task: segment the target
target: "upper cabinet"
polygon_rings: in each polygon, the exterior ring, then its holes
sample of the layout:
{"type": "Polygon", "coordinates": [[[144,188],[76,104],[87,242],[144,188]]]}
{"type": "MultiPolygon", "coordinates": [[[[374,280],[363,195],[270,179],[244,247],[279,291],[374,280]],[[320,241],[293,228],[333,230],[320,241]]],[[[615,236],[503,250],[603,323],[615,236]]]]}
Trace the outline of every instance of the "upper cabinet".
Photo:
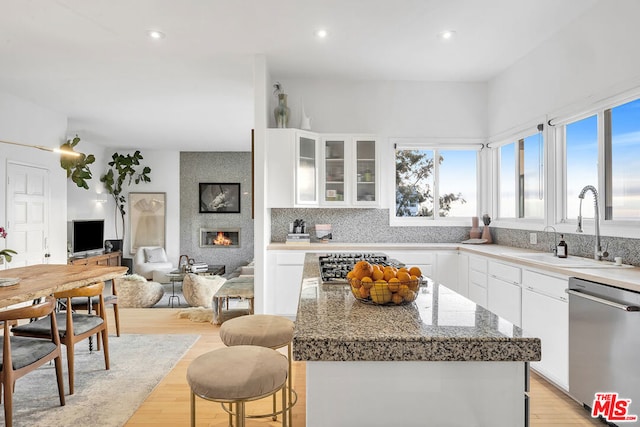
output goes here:
{"type": "Polygon", "coordinates": [[[296,157],[295,193],[296,201],[296,205],[318,205],[318,181],[319,161],[318,136],[312,133],[299,131],[295,134],[296,157]]]}
{"type": "Polygon", "coordinates": [[[370,136],[336,135],[320,134],[292,129],[268,129],[267,134],[267,207],[330,207],[379,206],[379,168],[377,152],[378,146],[376,138],[370,136]]]}
{"type": "Polygon", "coordinates": [[[353,203],[357,205],[369,205],[374,206],[378,204],[378,200],[379,186],[376,179],[379,177],[376,150],[377,144],[375,138],[353,138],[353,144],[355,151],[354,161],[355,167],[354,173],[351,178],[355,184],[354,198],[353,203]]]}
{"type": "Polygon", "coordinates": [[[378,175],[377,144],[375,137],[359,137],[343,135],[325,135],[322,139],[322,160],[320,204],[324,206],[377,206],[379,202],[379,186],[375,180],[378,175]]]}

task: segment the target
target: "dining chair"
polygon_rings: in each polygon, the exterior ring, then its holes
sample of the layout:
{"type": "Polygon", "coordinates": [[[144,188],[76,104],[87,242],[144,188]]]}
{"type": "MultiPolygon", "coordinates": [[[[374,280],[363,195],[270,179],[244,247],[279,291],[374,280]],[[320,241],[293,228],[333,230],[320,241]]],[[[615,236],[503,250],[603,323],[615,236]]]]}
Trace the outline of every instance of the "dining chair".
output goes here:
{"type": "MultiPolygon", "coordinates": [[[[104,302],[105,306],[110,306],[113,308],[116,332],[116,336],[120,338],[120,323],[118,305],[118,299],[116,281],[111,279],[111,294],[104,295],[104,302]]],[[[72,305],[75,310],[84,310],[88,311],[89,301],[91,305],[91,310],[95,311],[97,315],[100,315],[99,298],[95,296],[90,298],[84,298],[74,297],[72,300],[72,305]]],[[[98,350],[100,350],[100,346],[98,344],[98,350]]]]}
{"type": "Polygon", "coordinates": [[[59,397],[61,406],[65,405],[63,372],[62,368],[60,339],[58,334],[54,333],[58,328],[54,309],[57,301],[52,297],[47,297],[44,301],[33,305],[0,311],[0,320],[3,324],[4,335],[0,343],[0,377],[2,384],[0,392],[4,392],[4,402],[5,426],[10,427],[13,421],[13,393],[16,380],[54,359],[57,380],[59,397]],[[15,321],[40,317],[48,325],[49,339],[32,338],[15,336],[11,336],[10,325],[15,321]]]}
{"type": "MultiPolygon", "coordinates": [[[[63,301],[66,309],[56,314],[58,325],[58,331],[61,343],[65,345],[67,356],[70,394],[74,394],[74,348],[75,344],[95,334],[100,333],[104,353],[105,369],[109,371],[108,332],[103,293],[104,282],[99,282],[82,287],[55,293],[54,297],[63,301]],[[98,308],[95,313],[76,313],[72,309],[71,299],[75,297],[93,297],[98,296],[98,308]]],[[[15,327],[11,330],[15,335],[41,338],[50,337],[52,331],[46,327],[43,318],[33,322],[15,327]]]]}

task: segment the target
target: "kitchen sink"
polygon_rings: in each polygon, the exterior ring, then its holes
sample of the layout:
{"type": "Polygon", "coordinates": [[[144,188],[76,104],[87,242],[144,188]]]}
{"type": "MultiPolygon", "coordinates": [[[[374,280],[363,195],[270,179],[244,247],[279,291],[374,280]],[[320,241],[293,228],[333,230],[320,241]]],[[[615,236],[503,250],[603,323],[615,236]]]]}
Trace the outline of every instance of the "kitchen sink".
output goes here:
{"type": "Polygon", "coordinates": [[[630,268],[634,266],[624,264],[622,265],[615,265],[615,263],[607,261],[599,261],[592,259],[573,256],[569,256],[566,258],[559,258],[551,253],[524,253],[520,254],[510,253],[503,253],[503,255],[547,265],[571,268],[630,268]]]}

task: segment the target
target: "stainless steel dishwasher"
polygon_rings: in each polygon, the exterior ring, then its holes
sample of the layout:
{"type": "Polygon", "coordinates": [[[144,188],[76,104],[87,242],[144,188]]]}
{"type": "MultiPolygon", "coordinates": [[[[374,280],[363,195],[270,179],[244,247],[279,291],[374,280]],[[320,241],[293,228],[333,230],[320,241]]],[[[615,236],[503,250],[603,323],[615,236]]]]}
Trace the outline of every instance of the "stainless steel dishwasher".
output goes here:
{"type": "MultiPolygon", "coordinates": [[[[569,297],[569,394],[591,411],[596,393],[617,393],[621,399],[632,399],[628,409],[629,414],[640,415],[640,293],[580,279],[570,278],[568,291],[569,297]]],[[[640,421],[630,423],[625,422],[620,425],[640,425],[640,421]]]]}

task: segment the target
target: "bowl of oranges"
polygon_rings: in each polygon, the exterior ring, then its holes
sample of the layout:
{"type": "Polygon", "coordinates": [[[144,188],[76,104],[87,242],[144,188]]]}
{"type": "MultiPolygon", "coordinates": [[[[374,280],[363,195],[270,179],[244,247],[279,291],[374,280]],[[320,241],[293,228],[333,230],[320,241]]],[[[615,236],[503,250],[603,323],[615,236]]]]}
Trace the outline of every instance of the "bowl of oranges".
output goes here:
{"type": "Polygon", "coordinates": [[[417,297],[419,288],[422,284],[422,273],[418,267],[406,267],[398,268],[391,266],[372,264],[366,261],[359,261],[347,275],[352,293],[357,300],[365,303],[379,305],[400,305],[412,303],[417,297]]]}

